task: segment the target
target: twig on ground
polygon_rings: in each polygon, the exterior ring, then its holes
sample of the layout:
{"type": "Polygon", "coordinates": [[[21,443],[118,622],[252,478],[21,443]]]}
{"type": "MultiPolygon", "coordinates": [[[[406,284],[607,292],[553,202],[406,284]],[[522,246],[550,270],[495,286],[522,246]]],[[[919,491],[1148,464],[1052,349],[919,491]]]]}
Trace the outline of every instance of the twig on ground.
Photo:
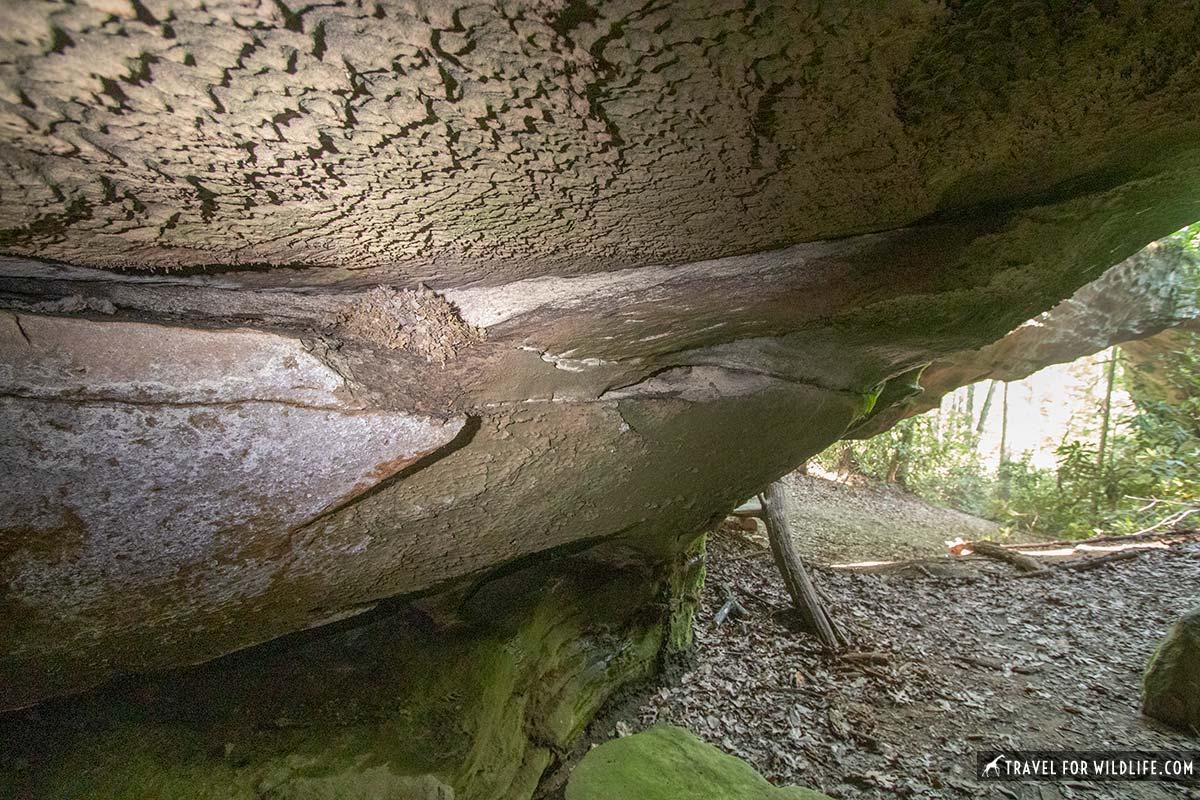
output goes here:
{"type": "Polygon", "coordinates": [[[1143,531],[1128,534],[1099,536],[1078,540],[1059,540],[1025,543],[994,543],[998,546],[1007,549],[1020,551],[1050,549],[1077,548],[1084,545],[1102,544],[1167,536],[1188,538],[1195,537],[1200,537],[1200,531],[1188,530],[1167,532],[1143,531]]]}
{"type": "Polygon", "coordinates": [[[885,664],[891,660],[890,654],[882,651],[875,651],[871,652],[851,652],[840,654],[840,660],[849,662],[860,663],[885,664]]]}
{"type": "Polygon", "coordinates": [[[737,618],[745,618],[750,616],[749,612],[738,600],[729,584],[722,584],[722,589],[727,599],[714,616],[714,626],[719,626],[730,616],[737,618]]]}
{"type": "Polygon", "coordinates": [[[1061,565],[1061,568],[1076,571],[1086,571],[1110,563],[1135,558],[1148,551],[1142,549],[1119,551],[1105,555],[1086,559],[1081,561],[1061,565]]]}
{"type": "Polygon", "coordinates": [[[952,658],[960,662],[998,671],[1002,671],[1005,667],[1004,663],[990,658],[974,656],[952,655],[952,658]]]}
{"type": "Polygon", "coordinates": [[[1002,546],[996,543],[984,540],[980,540],[957,544],[951,548],[952,552],[968,549],[974,553],[1009,563],[1022,572],[1030,574],[1036,574],[1049,571],[1047,567],[1031,557],[1002,546]]]}

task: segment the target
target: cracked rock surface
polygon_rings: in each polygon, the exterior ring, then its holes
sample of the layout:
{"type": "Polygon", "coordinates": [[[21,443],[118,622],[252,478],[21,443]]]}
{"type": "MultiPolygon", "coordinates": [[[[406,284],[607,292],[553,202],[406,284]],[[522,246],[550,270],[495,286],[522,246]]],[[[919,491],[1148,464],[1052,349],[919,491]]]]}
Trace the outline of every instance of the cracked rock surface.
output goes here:
{"type": "Polygon", "coordinates": [[[81,264],[138,268],[268,264],[321,266],[320,281],[351,281],[363,272],[445,285],[703,260],[911,223],[938,212],[1052,192],[1115,186],[1196,140],[1198,121],[1187,111],[1200,83],[1194,60],[1199,10],[1188,5],[1135,2],[1075,6],[990,2],[955,4],[917,0],[875,5],[805,2],[740,3],[373,1],[305,5],[263,0],[93,0],[6,5],[0,13],[1,243],[5,250],[81,264]]]}
{"type": "Polygon", "coordinates": [[[1141,2],[1054,5],[1026,3],[343,2],[91,0],[0,6],[0,471],[13,477],[0,488],[0,707],[19,707],[129,673],[198,662],[404,597],[457,590],[498,569],[612,540],[660,558],[687,536],[897,399],[883,387],[936,359],[991,343],[1155,240],[1200,218],[1198,8],[1141,2]]]}

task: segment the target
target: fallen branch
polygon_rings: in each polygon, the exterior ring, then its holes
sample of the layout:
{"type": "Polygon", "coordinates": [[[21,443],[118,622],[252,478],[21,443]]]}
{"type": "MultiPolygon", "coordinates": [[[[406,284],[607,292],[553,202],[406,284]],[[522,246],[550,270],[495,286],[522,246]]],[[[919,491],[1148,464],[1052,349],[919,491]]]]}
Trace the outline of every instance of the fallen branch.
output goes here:
{"type": "Polygon", "coordinates": [[[1144,549],[1124,550],[1096,557],[1086,559],[1072,563],[1062,564],[1061,568],[1076,571],[1087,571],[1109,563],[1135,558],[1148,551],[1144,549]]]}
{"type": "Polygon", "coordinates": [[[974,553],[1011,564],[1023,573],[1034,574],[1048,572],[1048,568],[1033,558],[990,541],[980,540],[960,544],[953,547],[952,552],[967,549],[974,553]]]}
{"type": "Polygon", "coordinates": [[[1200,537],[1200,531],[1190,530],[1163,532],[1165,531],[1146,529],[1134,533],[1118,535],[1106,535],[1077,540],[1061,540],[1026,543],[997,544],[997,546],[1012,550],[1028,550],[1077,548],[1082,545],[1089,545],[1105,543],[1116,543],[1164,537],[1200,537]]]}
{"type": "Polygon", "coordinates": [[[1125,495],[1125,499],[1130,499],[1147,503],[1136,511],[1144,511],[1161,504],[1193,507],[1194,503],[1187,501],[1182,501],[1159,498],[1149,498],[1129,495],[1125,495]]]}
{"type": "Polygon", "coordinates": [[[1177,525],[1189,516],[1193,514],[1200,513],[1200,509],[1192,507],[1190,508],[1185,508],[1178,512],[1168,516],[1154,525],[1138,531],[1131,535],[1142,535],[1147,534],[1168,526],[1173,526],[1177,525]]]}
{"type": "Polygon", "coordinates": [[[1004,663],[997,660],[983,657],[956,655],[951,655],[953,659],[963,663],[998,671],[1003,671],[1005,667],[1004,663]]]}
{"type": "Polygon", "coordinates": [[[743,618],[751,616],[746,608],[740,604],[729,584],[723,584],[722,588],[726,597],[726,601],[714,616],[714,626],[719,626],[730,616],[737,618],[743,618]]]}
{"type": "Polygon", "coordinates": [[[910,569],[915,570],[930,577],[937,577],[929,570],[929,566],[940,566],[957,564],[964,561],[975,560],[976,556],[937,556],[891,561],[873,561],[869,562],[823,565],[823,569],[841,572],[851,572],[861,574],[872,574],[898,572],[910,569]]]}
{"type": "Polygon", "coordinates": [[[786,514],[786,498],[781,481],[775,481],[759,498],[763,511],[773,557],[795,606],[805,624],[821,641],[828,649],[837,649],[848,644],[848,639],[831,618],[801,560],[795,551],[786,514]]]}

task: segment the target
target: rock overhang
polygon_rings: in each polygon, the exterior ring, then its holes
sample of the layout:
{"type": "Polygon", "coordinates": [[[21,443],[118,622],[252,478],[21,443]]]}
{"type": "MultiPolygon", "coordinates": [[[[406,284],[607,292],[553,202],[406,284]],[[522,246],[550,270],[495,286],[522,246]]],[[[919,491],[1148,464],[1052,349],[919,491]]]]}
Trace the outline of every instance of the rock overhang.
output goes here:
{"type": "Polygon", "coordinates": [[[907,2],[890,4],[740,3],[643,5],[626,1],[593,4],[397,2],[294,7],[285,3],[121,1],[6,7],[0,61],[5,131],[2,249],[80,264],[122,267],[319,266],[322,282],[355,282],[370,270],[376,283],[454,286],[707,260],[911,224],[932,215],[1110,188],[1134,180],[1148,165],[1194,147],[1200,125],[1187,110],[1198,88],[1195,60],[1197,9],[1145,2],[1057,7],[1040,4],[907,2]]]}
{"type": "MultiPolygon", "coordinates": [[[[108,519],[116,538],[165,571],[121,588],[70,554],[52,565],[59,583],[80,582],[112,606],[68,625],[55,598],[10,628],[4,674],[24,702],[121,672],[198,661],[399,596],[448,586],[515,559],[616,536],[661,550],[834,439],[874,404],[881,384],[939,356],[990,342],[1153,240],[1198,218],[1196,9],[1166,10],[1142,3],[1054,10],[1039,5],[906,3],[887,6],[641,7],[416,3],[294,9],[284,5],[146,3],[45,6],[10,20],[0,72],[8,137],[0,156],[11,190],[0,198],[3,304],[33,327],[77,330],[66,351],[92,371],[70,387],[50,357],[30,358],[5,416],[26,432],[9,461],[18,475],[40,475],[28,447],[97,402],[105,415],[75,435],[98,458],[105,436],[141,448],[129,461],[161,478],[196,470],[195,497],[209,501],[254,488],[272,509],[255,535],[258,566],[243,573],[219,560],[172,574],[169,530],[139,512],[161,479],[108,519]],[[434,296],[431,318],[453,309],[462,325],[450,350],[408,347],[426,314],[410,295],[386,295],[396,327],[381,339],[348,322],[376,288],[434,296]],[[190,426],[182,409],[241,384],[237,403],[276,410],[221,444],[218,428],[190,426]],[[141,382],[96,368],[129,325],[154,329],[141,382]],[[195,453],[232,453],[237,446],[290,443],[254,475],[195,453]],[[272,383],[276,362],[245,344],[252,338],[289,352],[314,381],[272,383]],[[158,433],[121,392],[133,387],[180,418],[158,433]],[[304,483],[339,462],[339,490],[301,498],[304,483]],[[360,486],[377,459],[392,471],[360,486]]],[[[6,536],[6,572],[34,557],[29,541],[70,542],[78,534],[45,523],[38,535],[6,536]]],[[[62,500],[62,484],[18,480],[14,514],[62,500]]],[[[80,468],[78,486],[101,490],[108,467],[80,468]]],[[[48,453],[86,466],[61,442],[48,453]]]]}

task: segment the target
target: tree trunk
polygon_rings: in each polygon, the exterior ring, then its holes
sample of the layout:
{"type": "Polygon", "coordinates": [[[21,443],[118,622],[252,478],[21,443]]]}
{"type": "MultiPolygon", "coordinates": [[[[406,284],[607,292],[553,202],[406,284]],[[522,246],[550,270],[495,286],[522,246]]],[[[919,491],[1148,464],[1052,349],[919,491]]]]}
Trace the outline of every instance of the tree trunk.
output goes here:
{"type": "Polygon", "coordinates": [[[1113,346],[1110,351],[1110,358],[1108,363],[1107,372],[1106,390],[1102,406],[1102,421],[1097,458],[1097,472],[1102,477],[1105,471],[1106,455],[1111,414],[1111,403],[1114,386],[1118,350],[1118,346],[1113,346]]]}
{"type": "Polygon", "coordinates": [[[989,387],[980,411],[980,415],[975,430],[977,435],[982,435],[988,415],[990,410],[994,395],[997,381],[993,380],[989,382],[989,387]]]}
{"type": "Polygon", "coordinates": [[[848,477],[856,471],[856,465],[852,445],[845,442],[840,453],[837,468],[838,477],[843,478],[848,477]]]}
{"type": "Polygon", "coordinates": [[[781,481],[774,481],[760,497],[772,554],[796,609],[801,616],[806,627],[815,634],[827,648],[836,649],[848,643],[845,636],[838,629],[822,603],[815,586],[795,550],[786,513],[786,498],[781,481]]]}
{"type": "Polygon", "coordinates": [[[900,427],[902,428],[899,442],[893,451],[887,478],[888,482],[906,486],[911,458],[910,450],[913,436],[912,426],[910,422],[904,422],[900,427]]]}
{"type": "Polygon", "coordinates": [[[1004,386],[1002,396],[1002,410],[1001,433],[999,459],[999,463],[1002,468],[1007,461],[1008,417],[1008,406],[1009,386],[1008,382],[1004,382],[1004,386]]]}

